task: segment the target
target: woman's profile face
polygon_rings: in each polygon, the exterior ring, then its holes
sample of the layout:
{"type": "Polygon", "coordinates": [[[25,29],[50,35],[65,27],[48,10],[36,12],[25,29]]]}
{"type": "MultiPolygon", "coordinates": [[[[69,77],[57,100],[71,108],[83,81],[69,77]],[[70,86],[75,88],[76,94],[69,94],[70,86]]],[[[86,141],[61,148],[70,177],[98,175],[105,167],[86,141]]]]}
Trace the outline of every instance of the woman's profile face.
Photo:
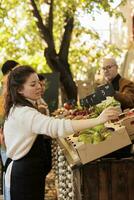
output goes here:
{"type": "Polygon", "coordinates": [[[26,98],[33,100],[37,100],[41,98],[41,86],[39,81],[38,76],[36,73],[32,73],[27,79],[25,83],[23,85],[22,89],[18,90],[20,91],[18,92],[26,98]]]}
{"type": "Polygon", "coordinates": [[[46,86],[45,85],[45,80],[41,80],[43,81],[40,81],[40,83],[42,91],[42,96],[44,94],[46,86]]]}

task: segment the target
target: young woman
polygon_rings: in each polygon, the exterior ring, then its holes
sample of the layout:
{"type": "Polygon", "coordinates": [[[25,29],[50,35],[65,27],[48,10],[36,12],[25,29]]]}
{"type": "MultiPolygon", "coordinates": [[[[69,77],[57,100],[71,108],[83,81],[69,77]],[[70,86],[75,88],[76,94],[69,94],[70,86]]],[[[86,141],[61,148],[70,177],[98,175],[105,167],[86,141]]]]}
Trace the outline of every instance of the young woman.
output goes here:
{"type": "Polygon", "coordinates": [[[19,66],[10,72],[8,79],[7,90],[6,102],[5,106],[6,114],[6,118],[4,126],[4,134],[7,153],[8,158],[6,164],[5,183],[6,191],[8,191],[8,199],[13,200],[44,200],[44,190],[46,173],[45,162],[45,156],[43,140],[43,135],[47,135],[54,138],[59,137],[65,137],[69,135],[87,128],[106,122],[108,120],[115,119],[118,117],[118,113],[115,108],[110,108],[102,112],[98,118],[82,120],[74,120],[56,119],[52,117],[46,116],[42,114],[37,110],[36,105],[37,100],[41,98],[41,88],[38,77],[36,73],[31,67],[27,66],[19,66]]]}

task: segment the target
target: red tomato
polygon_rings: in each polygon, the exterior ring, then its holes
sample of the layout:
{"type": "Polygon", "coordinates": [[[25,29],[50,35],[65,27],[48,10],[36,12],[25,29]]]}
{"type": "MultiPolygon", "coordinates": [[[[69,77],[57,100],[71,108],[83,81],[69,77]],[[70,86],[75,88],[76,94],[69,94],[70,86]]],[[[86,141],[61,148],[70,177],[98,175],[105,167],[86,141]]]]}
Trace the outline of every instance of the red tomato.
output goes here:
{"type": "Polygon", "coordinates": [[[64,103],[64,108],[68,110],[72,109],[72,105],[67,103],[64,103]]]}

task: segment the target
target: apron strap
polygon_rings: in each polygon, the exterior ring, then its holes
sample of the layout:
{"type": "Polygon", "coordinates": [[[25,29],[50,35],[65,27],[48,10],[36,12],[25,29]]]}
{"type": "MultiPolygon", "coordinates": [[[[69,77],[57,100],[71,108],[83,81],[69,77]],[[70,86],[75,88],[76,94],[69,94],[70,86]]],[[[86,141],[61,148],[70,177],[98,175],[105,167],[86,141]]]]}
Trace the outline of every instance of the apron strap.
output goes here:
{"type": "Polygon", "coordinates": [[[11,158],[7,158],[4,168],[5,173],[6,171],[8,166],[12,160],[11,158]]]}

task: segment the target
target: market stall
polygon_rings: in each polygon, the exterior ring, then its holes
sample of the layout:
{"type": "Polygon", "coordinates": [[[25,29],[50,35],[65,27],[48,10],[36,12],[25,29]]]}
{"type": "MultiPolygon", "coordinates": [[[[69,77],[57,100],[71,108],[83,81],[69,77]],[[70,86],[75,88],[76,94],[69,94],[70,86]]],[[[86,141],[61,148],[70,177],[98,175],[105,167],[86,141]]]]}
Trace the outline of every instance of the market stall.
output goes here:
{"type": "MultiPolygon", "coordinates": [[[[133,144],[131,144],[133,139],[134,114],[134,110],[128,110],[127,112],[121,113],[117,121],[111,122],[106,123],[104,127],[100,126],[93,128],[95,129],[86,130],[78,135],[72,135],[64,139],[59,139],[54,142],[53,153],[54,157],[53,164],[56,175],[56,184],[58,196],[60,200],[115,200],[120,200],[133,199],[133,193],[134,187],[132,183],[134,182],[134,174],[133,176],[134,165],[133,152],[130,152],[129,157],[117,159],[115,155],[112,157],[107,157],[113,152],[118,152],[118,150],[129,146],[132,151],[133,144]],[[102,138],[99,137],[101,134],[102,138]]],[[[69,110],[62,108],[55,112],[55,116],[60,118],[64,117],[65,118],[77,119],[95,116],[96,112],[98,112],[100,108],[99,106],[103,107],[101,103],[93,109],[78,108],[69,110]]],[[[103,101],[103,105],[108,105],[109,106],[112,99],[111,99],[104,103],[103,101]]],[[[116,103],[112,101],[112,104],[116,103]]]]}

